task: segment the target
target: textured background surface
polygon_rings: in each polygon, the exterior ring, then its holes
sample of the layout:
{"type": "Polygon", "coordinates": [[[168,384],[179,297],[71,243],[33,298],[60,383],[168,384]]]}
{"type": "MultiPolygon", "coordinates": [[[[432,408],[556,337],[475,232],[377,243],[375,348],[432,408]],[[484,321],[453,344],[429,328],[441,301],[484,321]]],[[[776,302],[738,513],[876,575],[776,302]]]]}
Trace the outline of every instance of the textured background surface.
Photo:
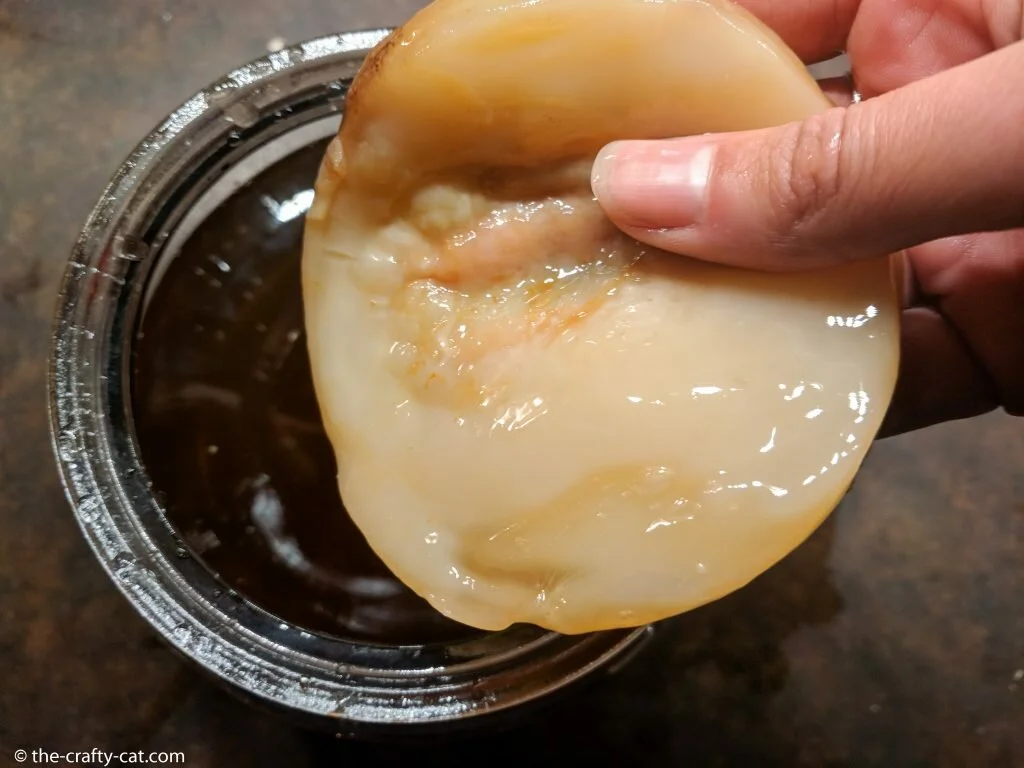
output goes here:
{"type": "Polygon", "coordinates": [[[415,750],[348,744],[294,730],[225,696],[160,644],[95,565],[65,505],[48,445],[44,390],[45,356],[56,286],[71,243],[106,180],[129,149],[166,113],[222,72],[264,53],[271,37],[291,42],[331,31],[401,22],[419,3],[386,1],[252,0],[0,0],[0,765],[16,749],[185,750],[188,765],[459,765],[500,756],[560,765],[570,757],[637,764],[757,765],[1024,766],[1024,425],[999,414],[879,443],[848,500],[816,537],[740,594],[666,624],[651,650],[588,698],[565,703],[555,715],[508,735],[415,750]]]}

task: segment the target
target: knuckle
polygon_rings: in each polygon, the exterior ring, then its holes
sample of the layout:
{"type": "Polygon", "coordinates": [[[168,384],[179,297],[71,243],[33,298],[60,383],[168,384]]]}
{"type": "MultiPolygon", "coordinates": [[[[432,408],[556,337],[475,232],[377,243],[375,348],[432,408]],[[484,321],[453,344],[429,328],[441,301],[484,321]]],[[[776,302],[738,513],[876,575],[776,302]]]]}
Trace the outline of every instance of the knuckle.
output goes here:
{"type": "Polygon", "coordinates": [[[780,143],[768,159],[768,188],[771,210],[776,219],[772,228],[779,241],[788,242],[801,236],[840,202],[839,198],[843,190],[843,162],[850,136],[849,111],[845,109],[834,109],[787,127],[780,143]]]}

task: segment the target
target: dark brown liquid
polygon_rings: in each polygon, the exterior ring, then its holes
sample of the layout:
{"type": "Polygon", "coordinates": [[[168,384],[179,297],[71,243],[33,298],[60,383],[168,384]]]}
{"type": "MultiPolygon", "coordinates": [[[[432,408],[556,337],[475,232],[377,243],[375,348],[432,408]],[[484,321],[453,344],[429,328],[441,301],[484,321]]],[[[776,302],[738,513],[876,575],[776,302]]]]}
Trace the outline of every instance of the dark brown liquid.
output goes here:
{"type": "Polygon", "coordinates": [[[188,240],[163,277],[144,318],[136,348],[133,402],[141,457],[171,520],[191,549],[231,588],[285,621],[312,631],[347,639],[384,644],[421,644],[459,640],[478,634],[473,629],[446,619],[399,582],[375,555],[344,510],[337,490],[335,460],[322,426],[312,384],[304,335],[300,283],[303,193],[308,194],[325,146],[321,142],[277,163],[223,203],[188,240]]]}

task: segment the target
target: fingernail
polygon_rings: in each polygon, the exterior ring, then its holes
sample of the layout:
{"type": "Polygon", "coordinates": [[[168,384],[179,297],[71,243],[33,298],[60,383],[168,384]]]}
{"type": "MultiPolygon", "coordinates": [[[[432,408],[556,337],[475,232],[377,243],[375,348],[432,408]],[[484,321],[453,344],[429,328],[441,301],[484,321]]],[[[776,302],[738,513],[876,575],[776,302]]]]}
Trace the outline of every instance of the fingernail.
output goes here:
{"type": "Polygon", "coordinates": [[[599,153],[592,170],[592,187],[595,195],[609,216],[621,225],[653,229],[681,228],[701,222],[706,205],[706,193],[715,147],[714,143],[698,138],[661,141],[624,141],[611,143],[599,153]]]}

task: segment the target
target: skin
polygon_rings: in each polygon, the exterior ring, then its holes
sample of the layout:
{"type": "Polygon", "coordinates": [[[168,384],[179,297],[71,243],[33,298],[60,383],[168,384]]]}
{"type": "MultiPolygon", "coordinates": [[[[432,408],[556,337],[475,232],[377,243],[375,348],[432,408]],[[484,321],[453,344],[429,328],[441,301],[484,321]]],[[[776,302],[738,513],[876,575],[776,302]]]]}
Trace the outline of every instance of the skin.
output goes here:
{"type": "Polygon", "coordinates": [[[839,106],[809,120],[762,131],[650,142],[618,142],[606,148],[594,165],[593,190],[612,221],[639,240],[691,257],[762,270],[797,270],[899,252],[906,267],[900,378],[882,433],[889,435],[1003,408],[1012,415],[1024,412],[1024,200],[1024,2],[1011,0],[739,0],[775,30],[807,64],[828,59],[841,49],[849,53],[860,102],[851,104],[851,88],[831,83],[827,90],[839,106]],[[709,172],[693,176],[684,161],[697,156],[709,172]]]}

